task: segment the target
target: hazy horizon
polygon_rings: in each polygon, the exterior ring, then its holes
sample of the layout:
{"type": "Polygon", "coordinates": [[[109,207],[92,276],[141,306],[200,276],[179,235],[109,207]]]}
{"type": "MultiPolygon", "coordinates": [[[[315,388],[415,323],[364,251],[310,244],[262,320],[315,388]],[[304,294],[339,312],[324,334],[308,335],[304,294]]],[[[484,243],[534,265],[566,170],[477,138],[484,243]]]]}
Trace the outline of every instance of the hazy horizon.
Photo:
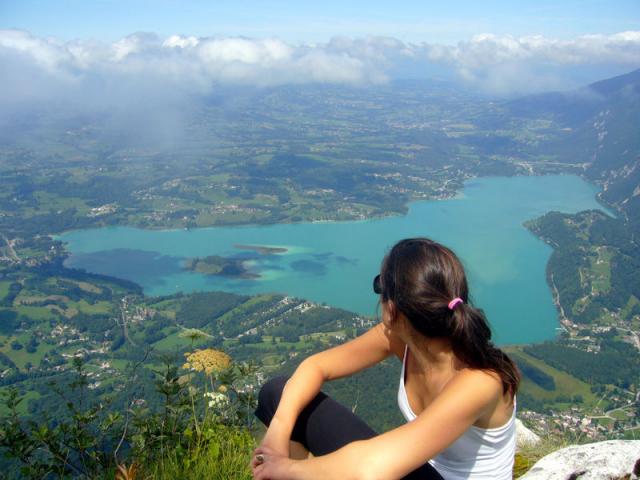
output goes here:
{"type": "Polygon", "coordinates": [[[447,5],[431,5],[427,2],[336,2],[331,0],[320,5],[303,5],[283,1],[267,2],[247,1],[231,6],[198,1],[172,2],[106,0],[101,2],[27,0],[19,3],[2,0],[0,4],[0,57],[5,75],[0,76],[0,106],[51,100],[80,101],[100,95],[118,105],[119,99],[150,95],[180,102],[186,97],[206,95],[225,85],[260,87],[294,84],[321,84],[362,86],[386,84],[397,79],[442,79],[470,91],[500,98],[547,91],[568,90],[640,68],[640,4],[632,1],[604,2],[516,2],[495,1],[478,3],[466,0],[447,5]]]}

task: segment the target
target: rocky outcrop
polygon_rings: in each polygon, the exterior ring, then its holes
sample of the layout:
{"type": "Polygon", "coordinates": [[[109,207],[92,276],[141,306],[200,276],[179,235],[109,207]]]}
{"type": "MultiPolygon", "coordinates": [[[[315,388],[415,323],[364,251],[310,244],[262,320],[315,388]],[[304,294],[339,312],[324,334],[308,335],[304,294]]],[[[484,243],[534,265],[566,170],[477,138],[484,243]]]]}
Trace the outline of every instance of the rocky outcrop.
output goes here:
{"type": "Polygon", "coordinates": [[[545,456],[534,465],[532,469],[519,479],[523,480],[622,480],[637,479],[640,472],[640,440],[615,440],[567,447],[545,456]]]}
{"type": "Polygon", "coordinates": [[[535,433],[524,425],[520,419],[516,419],[516,441],[518,450],[532,446],[538,444],[540,441],[540,437],[535,433]]]}

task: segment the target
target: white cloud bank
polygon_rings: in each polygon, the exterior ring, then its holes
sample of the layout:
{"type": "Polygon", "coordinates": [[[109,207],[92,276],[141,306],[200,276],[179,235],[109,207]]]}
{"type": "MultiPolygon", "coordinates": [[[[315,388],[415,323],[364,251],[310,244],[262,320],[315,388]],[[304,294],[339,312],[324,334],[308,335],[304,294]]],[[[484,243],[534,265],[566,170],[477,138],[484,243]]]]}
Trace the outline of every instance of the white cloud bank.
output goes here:
{"type": "Polygon", "coordinates": [[[418,72],[425,77],[446,74],[482,91],[497,94],[523,93],[571,86],[567,72],[573,69],[629,70],[640,67],[640,32],[632,31],[609,35],[588,35],[569,40],[555,40],[539,36],[517,37],[482,34],[453,46],[423,43],[411,44],[387,37],[335,38],[326,43],[294,45],[272,38],[266,39],[198,37],[175,35],[164,39],[152,34],[141,33],[130,35],[110,45],[82,40],[64,42],[51,38],[41,38],[20,30],[0,30],[0,103],[69,96],[71,92],[129,98],[133,95],[206,94],[219,85],[240,85],[267,86],[287,84],[320,83],[355,85],[384,83],[406,71],[418,72]]]}

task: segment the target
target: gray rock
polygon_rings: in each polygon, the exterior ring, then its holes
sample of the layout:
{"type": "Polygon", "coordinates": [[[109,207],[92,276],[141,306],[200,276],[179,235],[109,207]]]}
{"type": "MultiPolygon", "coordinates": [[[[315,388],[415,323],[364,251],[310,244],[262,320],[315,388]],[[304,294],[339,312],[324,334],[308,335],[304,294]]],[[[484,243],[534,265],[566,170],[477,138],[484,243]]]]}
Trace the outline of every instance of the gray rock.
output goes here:
{"type": "Polygon", "coordinates": [[[532,446],[538,444],[540,441],[540,437],[535,433],[524,425],[520,419],[516,419],[516,444],[518,450],[524,448],[532,446]]]}
{"type": "Polygon", "coordinates": [[[571,478],[581,480],[607,480],[618,479],[629,474],[631,479],[637,478],[633,471],[636,463],[640,458],[640,440],[615,440],[567,447],[545,456],[534,465],[530,471],[519,479],[524,480],[567,480],[571,478]]]}

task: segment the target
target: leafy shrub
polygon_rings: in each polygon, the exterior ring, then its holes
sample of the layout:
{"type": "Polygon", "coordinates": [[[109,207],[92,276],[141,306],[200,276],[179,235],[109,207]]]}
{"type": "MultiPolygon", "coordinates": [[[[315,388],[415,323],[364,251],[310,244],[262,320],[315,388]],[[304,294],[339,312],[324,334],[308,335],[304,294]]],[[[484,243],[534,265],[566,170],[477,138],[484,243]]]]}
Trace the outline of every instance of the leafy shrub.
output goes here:
{"type": "MultiPolygon", "coordinates": [[[[9,478],[45,479],[54,478],[115,478],[125,480],[136,478],[185,478],[250,479],[249,458],[255,444],[251,431],[255,422],[252,413],[255,408],[258,382],[255,365],[246,363],[234,364],[227,355],[217,350],[205,349],[187,354],[187,362],[179,368],[175,358],[162,357],[163,369],[156,372],[155,391],[162,400],[160,408],[149,408],[159,402],[131,397],[124,412],[109,409],[111,399],[105,398],[92,402],[87,401],[88,376],[81,358],[73,359],[74,376],[67,386],[50,385],[66,405],[66,415],[61,418],[50,418],[45,414],[37,420],[24,418],[19,414],[19,405],[23,400],[16,389],[8,389],[4,397],[8,414],[0,418],[0,450],[13,461],[8,471],[9,478]]],[[[147,355],[134,367],[129,382],[134,385],[137,378],[136,371],[147,359],[147,355]]]]}

